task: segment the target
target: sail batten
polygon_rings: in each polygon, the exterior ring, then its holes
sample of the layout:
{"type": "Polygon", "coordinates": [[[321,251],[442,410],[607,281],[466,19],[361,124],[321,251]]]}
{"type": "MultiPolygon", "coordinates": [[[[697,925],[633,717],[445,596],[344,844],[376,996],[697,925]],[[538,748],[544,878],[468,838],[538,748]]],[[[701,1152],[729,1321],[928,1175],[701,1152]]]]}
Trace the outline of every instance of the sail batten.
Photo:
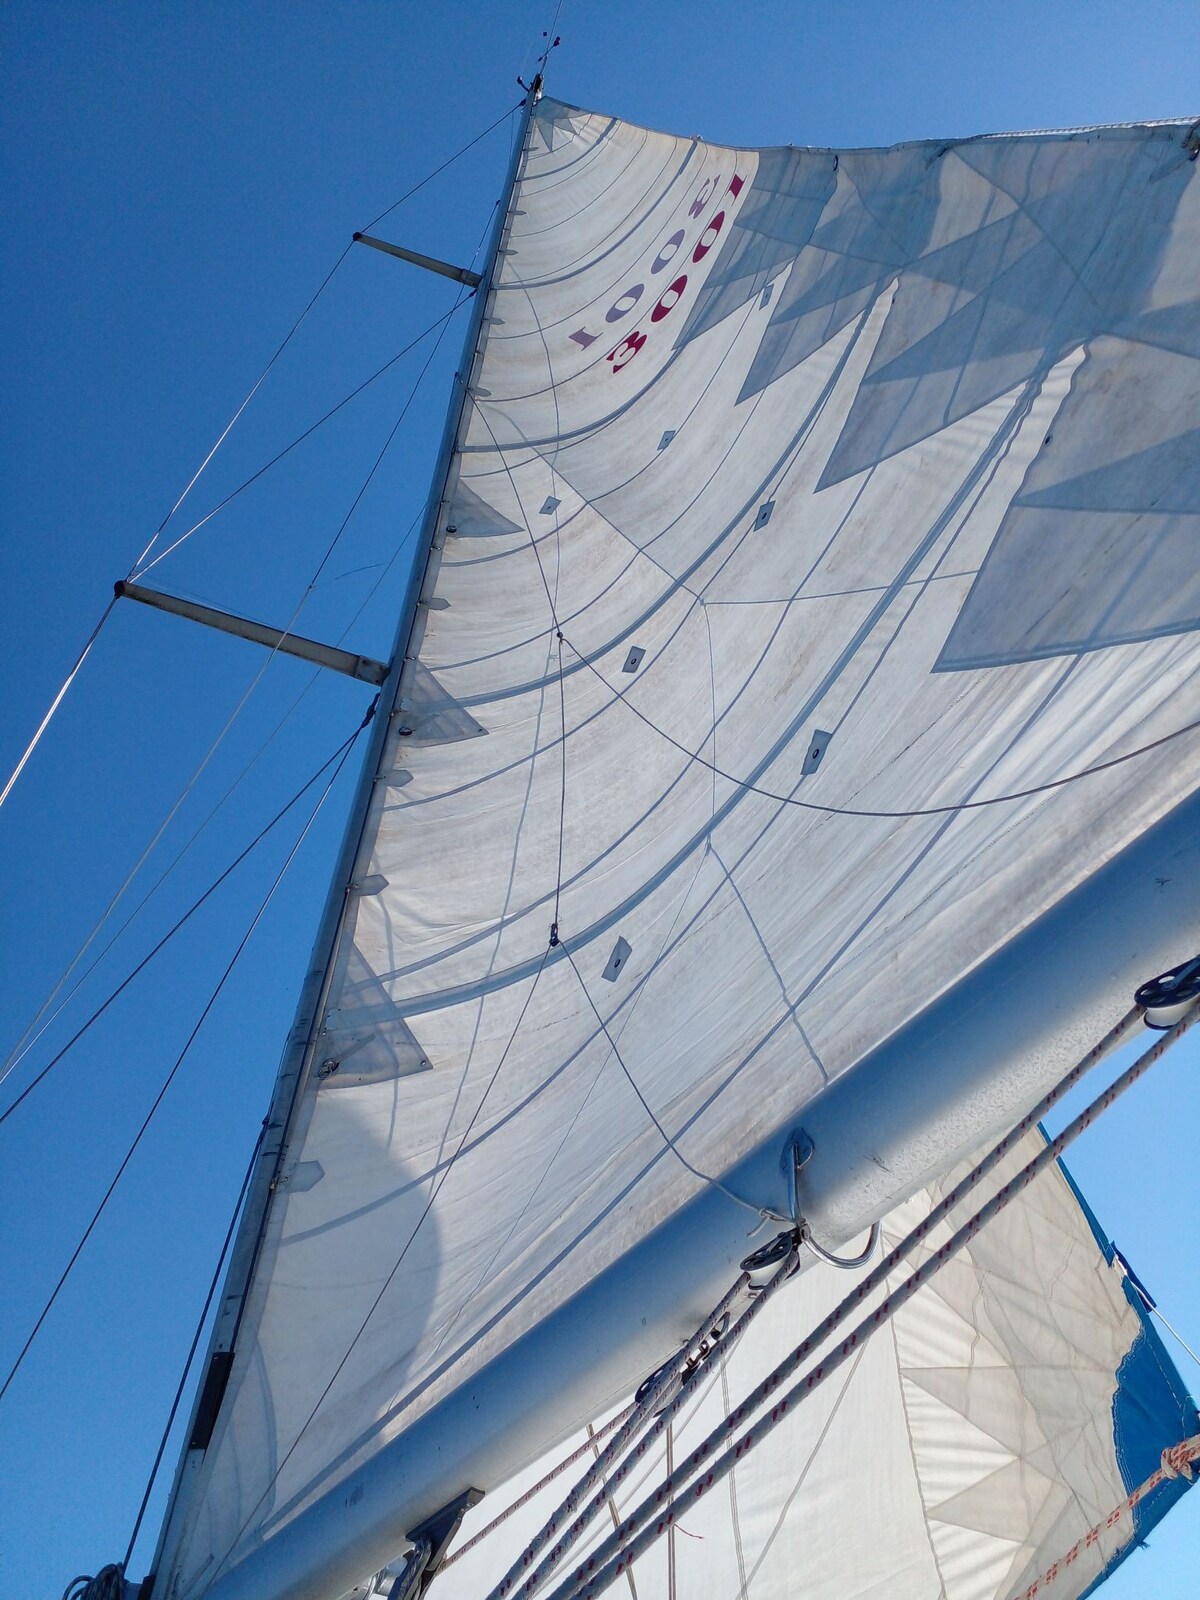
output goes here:
{"type": "MultiPolygon", "coordinates": [[[[197,1600],[442,1404],[878,1050],[1102,871],[1196,790],[1200,742],[1187,738],[1129,760],[1191,721],[1200,608],[1186,556],[1200,527],[1200,469],[1186,422],[1200,399],[1200,317],[1191,265],[1200,242],[1200,191],[1182,123],[853,152],[725,150],[543,100],[532,114],[446,474],[430,515],[430,557],[402,676],[387,689],[367,820],[239,1334],[230,1383],[164,1583],[170,1600],[197,1600]]],[[[898,1205],[940,1161],[933,1135],[884,1195],[898,1205]]],[[[942,1152],[943,1170],[1003,1113],[998,1101],[968,1117],[942,1152]]],[[[1044,1089],[1059,1057],[1048,1043],[1038,1082],[1044,1089]]],[[[778,1204],[774,1191],[740,1195],[751,1208],[778,1204]]]]}

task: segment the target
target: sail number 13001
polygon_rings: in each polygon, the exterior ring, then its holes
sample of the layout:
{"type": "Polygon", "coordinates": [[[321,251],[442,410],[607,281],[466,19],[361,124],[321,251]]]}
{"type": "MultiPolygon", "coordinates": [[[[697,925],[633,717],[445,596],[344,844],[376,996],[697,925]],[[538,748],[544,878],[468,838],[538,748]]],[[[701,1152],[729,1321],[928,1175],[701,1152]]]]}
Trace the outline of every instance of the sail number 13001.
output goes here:
{"type": "MultiPolygon", "coordinates": [[[[688,284],[687,271],[678,274],[662,291],[649,312],[649,324],[654,325],[663,321],[682,299],[688,284]]],[[[605,357],[613,373],[621,371],[645,345],[648,333],[638,328],[623,338],[605,357]]],[[[631,313],[641,301],[646,290],[646,283],[640,281],[627,286],[603,315],[606,323],[615,324],[631,313]]],[[[676,259],[686,239],[687,229],[681,225],[663,242],[649,268],[648,278],[662,274],[676,259]]],[[[717,241],[725,224],[726,212],[723,208],[714,214],[702,231],[691,252],[689,265],[698,265],[717,241]]],[[[714,176],[701,185],[688,211],[688,218],[699,218],[711,200],[720,180],[714,176]]],[[[593,333],[582,327],[568,335],[569,339],[585,349],[603,337],[602,332],[593,333]]],[[[723,198],[736,198],[744,185],[744,179],[736,174],[731,180],[723,198]]]]}

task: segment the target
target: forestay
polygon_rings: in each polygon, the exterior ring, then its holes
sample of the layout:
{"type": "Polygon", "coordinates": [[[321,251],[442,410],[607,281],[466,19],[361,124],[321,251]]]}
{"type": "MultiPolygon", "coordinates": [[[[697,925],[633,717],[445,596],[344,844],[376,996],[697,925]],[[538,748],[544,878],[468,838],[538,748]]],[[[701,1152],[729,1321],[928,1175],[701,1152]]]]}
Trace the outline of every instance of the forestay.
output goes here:
{"type": "MultiPolygon", "coordinates": [[[[908,146],[886,151],[736,150],[656,133],[547,100],[539,106],[519,175],[409,654],[347,913],[324,1025],[299,1099],[225,1398],[162,1594],[191,1600],[660,1222],[820,1090],[1134,839],[1197,785],[1200,737],[1189,733],[1134,759],[1196,715],[1200,415],[1200,188],[1190,129],[1170,124],[908,146]]],[[[930,1173],[963,1152],[929,1151],[930,1173]]]]}
{"type": "MultiPolygon", "coordinates": [[[[1161,1450],[1196,1432],[1197,1416],[1131,1286],[1091,1227],[1062,1169],[1052,1166],[857,1353],[842,1373],[745,1458],[716,1491],[682,1512],[677,1528],[632,1569],[637,1600],[703,1595],[706,1600],[788,1600],[800,1590],[808,1600],[1024,1600],[1031,1585],[1057,1564],[1051,1583],[1038,1586],[1049,1600],[1075,1600],[1130,1551],[1187,1487],[1182,1476],[1157,1488],[1130,1513],[1123,1502],[1158,1467],[1161,1450]]],[[[836,1303],[848,1288],[845,1275],[817,1267],[787,1286],[729,1356],[722,1372],[713,1364],[694,1381],[695,1396],[671,1428],[677,1465],[836,1303]]],[[[436,1577],[438,1600],[480,1600],[550,1513],[586,1462],[548,1487],[436,1577]]],[[[665,1441],[611,1499],[614,1515],[624,1517],[665,1474],[665,1441]]],[[[924,1217],[959,1174],[904,1203],[884,1220],[885,1250],[924,1217]]],[[[493,1522],[526,1488],[520,1479],[479,1505],[461,1529],[463,1541],[493,1522]]],[[[990,1188],[1010,1179],[1045,1141],[1034,1131],[1009,1156],[990,1188]]],[[[612,1526],[606,1516],[560,1570],[568,1574],[612,1526]]],[[[926,1241],[931,1253],[981,1200],[978,1194],[926,1241]]],[[[530,1484],[553,1466],[548,1459],[528,1474],[530,1484]]]]}

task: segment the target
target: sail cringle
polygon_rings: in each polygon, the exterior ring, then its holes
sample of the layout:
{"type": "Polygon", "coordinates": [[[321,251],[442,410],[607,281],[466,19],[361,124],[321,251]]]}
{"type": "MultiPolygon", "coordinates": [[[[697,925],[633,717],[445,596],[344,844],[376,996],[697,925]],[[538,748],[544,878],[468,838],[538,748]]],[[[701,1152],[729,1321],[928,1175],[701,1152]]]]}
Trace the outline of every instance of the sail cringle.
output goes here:
{"type": "Polygon", "coordinates": [[[631,1246],[848,1068],[1120,851],[1196,787],[1200,746],[1183,738],[1165,759],[1089,770],[1175,732],[1193,716],[1200,610],[1192,561],[1200,468],[1188,431],[1200,400],[1200,182],[1180,124],[847,151],[734,151],[545,101],[533,121],[437,533],[414,652],[380,770],[350,909],[321,1038],[275,1196],[227,1392],[165,1596],[193,1599],[631,1246]],[[1033,789],[1025,798],[963,810],[963,804],[1033,789]]]}

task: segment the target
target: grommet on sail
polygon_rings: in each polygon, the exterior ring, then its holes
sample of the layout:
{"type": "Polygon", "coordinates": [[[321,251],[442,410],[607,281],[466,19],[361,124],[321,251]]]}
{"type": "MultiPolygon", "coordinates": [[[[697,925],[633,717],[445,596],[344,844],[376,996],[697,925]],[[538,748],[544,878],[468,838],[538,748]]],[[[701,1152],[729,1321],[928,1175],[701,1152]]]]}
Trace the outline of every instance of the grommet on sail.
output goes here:
{"type": "MultiPolygon", "coordinates": [[[[889,151],[731,150],[531,96],[432,497],[421,569],[382,694],[353,860],[283,1069],[209,1370],[205,1441],[185,1453],[153,1580],[153,1600],[483,1591],[416,1539],[447,1508],[482,1490],[467,1527],[588,1425],[596,1427],[690,1341],[738,1274],[750,1232],[805,1222],[831,1256],[875,1223],[901,1234],[959,1164],[1009,1130],[1125,1010],[1136,987],[1200,949],[1200,176],[1188,125],[1169,123],[907,145],[889,151]],[[812,1147],[802,1172],[779,1163],[801,1124],[812,1147]]],[[[1008,1600],[1056,1566],[1047,1590],[1075,1600],[1184,1489],[1163,1481],[1066,1560],[1167,1452],[1199,1431],[1195,1410],[1068,1185],[1056,1170],[916,1300],[802,1423],[748,1470],[645,1582],[656,1593],[782,1596],[803,1561],[814,1593],[1008,1600]],[[892,1541],[865,1548],[852,1524],[865,1515],[892,1541]]],[[[675,1452],[846,1292],[817,1262],[766,1303],[718,1381],[698,1389],[675,1452]]]]}

